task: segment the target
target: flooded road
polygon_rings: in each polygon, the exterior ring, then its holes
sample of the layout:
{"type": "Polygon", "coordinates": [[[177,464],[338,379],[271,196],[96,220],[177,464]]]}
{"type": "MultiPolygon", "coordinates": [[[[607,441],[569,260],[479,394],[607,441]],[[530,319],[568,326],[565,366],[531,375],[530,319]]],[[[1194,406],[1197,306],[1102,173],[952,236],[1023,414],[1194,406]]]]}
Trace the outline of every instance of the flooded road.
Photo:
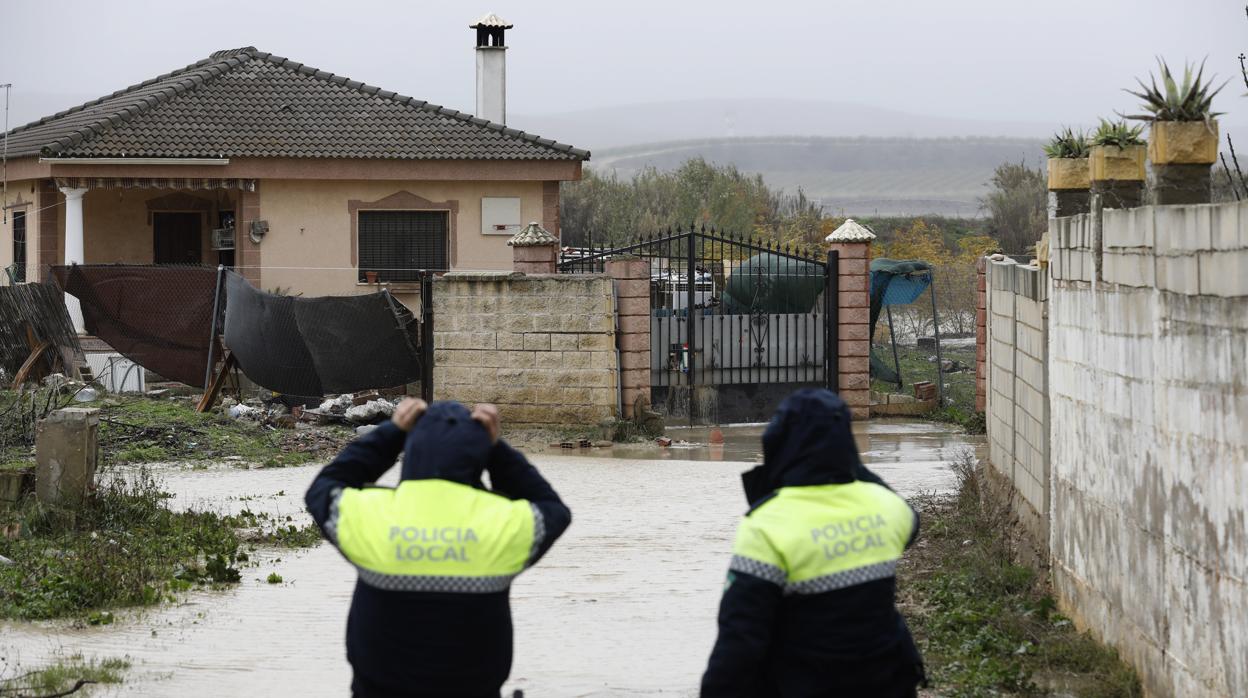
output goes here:
{"type": "MultiPolygon", "coordinates": [[[[620,446],[599,451],[548,451],[529,454],[574,511],[572,527],[537,567],[522,576],[512,585],[516,656],[508,688],[523,688],[528,696],[694,696],[715,635],[715,616],[736,523],[746,507],[737,476],[755,461],[762,426],[725,428],[723,447],[677,443],[674,447],[620,446]]],[[[260,550],[258,566],[243,569],[243,582],[229,591],[188,593],[180,604],[121,614],[112,626],[75,628],[67,623],[0,623],[0,656],[30,667],[57,653],[130,657],[133,665],[122,686],[95,695],[173,696],[338,696],[347,694],[351,673],[344,656],[345,620],[354,581],[354,572],[330,545],[299,551],[260,550]],[[272,586],[263,580],[271,571],[282,575],[284,583],[272,586]]],[[[300,500],[318,466],[257,470],[218,467],[197,470],[166,466],[152,469],[179,505],[235,512],[245,508],[307,520],[300,500]]],[[[955,434],[939,426],[918,422],[874,421],[857,434],[866,462],[901,494],[947,490],[955,482],[948,465],[967,447],[977,447],[982,439],[955,434]]],[[[671,438],[706,444],[707,430],[674,429],[671,438]]],[[[435,628],[413,628],[412,633],[436,632],[435,628]]]]}

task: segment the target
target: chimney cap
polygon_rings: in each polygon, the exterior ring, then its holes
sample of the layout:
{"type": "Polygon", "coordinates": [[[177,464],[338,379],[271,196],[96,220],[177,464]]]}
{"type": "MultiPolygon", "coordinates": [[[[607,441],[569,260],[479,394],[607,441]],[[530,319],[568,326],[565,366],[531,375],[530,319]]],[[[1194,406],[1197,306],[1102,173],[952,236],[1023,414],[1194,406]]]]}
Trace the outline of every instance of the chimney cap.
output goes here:
{"type": "Polygon", "coordinates": [[[507,29],[514,28],[512,24],[493,13],[488,13],[479,19],[473,24],[469,25],[469,28],[498,28],[507,29]]]}

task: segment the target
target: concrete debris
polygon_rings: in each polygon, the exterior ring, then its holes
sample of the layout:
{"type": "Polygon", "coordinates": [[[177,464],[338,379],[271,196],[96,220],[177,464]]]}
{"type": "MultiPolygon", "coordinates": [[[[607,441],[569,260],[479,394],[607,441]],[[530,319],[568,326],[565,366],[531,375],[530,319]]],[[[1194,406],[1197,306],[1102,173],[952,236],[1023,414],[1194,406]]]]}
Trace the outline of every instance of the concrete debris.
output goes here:
{"type": "Polygon", "coordinates": [[[376,399],[361,405],[352,406],[345,411],[346,420],[355,424],[371,424],[390,417],[394,413],[395,404],[383,399],[376,399]]]}
{"type": "Polygon", "coordinates": [[[0,566],[11,566],[16,565],[14,561],[4,556],[0,555],[0,566]]]}
{"type": "Polygon", "coordinates": [[[343,414],[354,405],[353,396],[350,394],[343,394],[331,399],[327,399],[321,403],[318,409],[321,413],[343,414]]]}
{"type": "Polygon", "coordinates": [[[373,431],[378,428],[378,425],[363,425],[356,428],[355,432],[357,436],[363,436],[373,431]]]}
{"type": "Polygon", "coordinates": [[[237,404],[227,409],[227,414],[234,419],[249,419],[259,421],[263,419],[264,413],[260,408],[251,406],[246,404],[237,404]]]}

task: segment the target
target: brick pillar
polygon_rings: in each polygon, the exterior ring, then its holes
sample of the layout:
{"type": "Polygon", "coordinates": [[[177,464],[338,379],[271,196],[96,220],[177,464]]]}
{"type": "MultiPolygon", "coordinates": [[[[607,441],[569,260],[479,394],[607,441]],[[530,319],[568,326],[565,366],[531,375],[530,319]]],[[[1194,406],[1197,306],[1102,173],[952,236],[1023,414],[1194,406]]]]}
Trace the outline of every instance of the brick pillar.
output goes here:
{"type": "Polygon", "coordinates": [[[984,412],[986,408],[986,384],[987,372],[986,358],[987,336],[987,297],[986,272],[987,258],[981,257],[976,261],[977,281],[976,330],[976,388],[975,409],[979,412],[984,412]]]}
{"type": "Polygon", "coordinates": [[[870,300],[869,265],[871,243],[876,236],[866,228],[848,218],[845,223],[826,238],[830,251],[839,251],[839,347],[839,369],[838,392],[850,407],[854,418],[863,419],[870,417],[870,385],[869,368],[870,336],[869,332],[870,300]]]}
{"type": "MultiPolygon", "coordinates": [[[[38,223],[37,238],[37,262],[38,266],[37,277],[39,281],[48,281],[50,266],[62,264],[58,218],[62,209],[59,205],[64,198],[52,180],[41,180],[37,194],[37,219],[38,223]]],[[[27,240],[31,239],[33,230],[27,229],[27,240]]]]}
{"type": "Polygon", "coordinates": [[[644,259],[634,256],[618,256],[605,261],[605,272],[614,279],[617,297],[618,331],[617,343],[620,354],[620,381],[623,419],[636,419],[641,417],[633,408],[641,403],[648,407],[650,403],[651,364],[650,309],[650,263],[644,259]]]}
{"type": "Polygon", "coordinates": [[[239,190],[236,214],[235,241],[235,260],[239,273],[257,288],[262,288],[262,258],[261,245],[253,242],[250,236],[251,222],[262,220],[260,207],[259,180],[254,191],[239,190]]]}
{"type": "Polygon", "coordinates": [[[551,274],[557,272],[558,248],[558,240],[537,222],[531,222],[506,243],[513,248],[513,270],[527,274],[551,274]]]}
{"type": "Polygon", "coordinates": [[[543,218],[542,222],[545,229],[557,239],[561,240],[560,223],[560,181],[545,181],[543,185],[543,218]]]}

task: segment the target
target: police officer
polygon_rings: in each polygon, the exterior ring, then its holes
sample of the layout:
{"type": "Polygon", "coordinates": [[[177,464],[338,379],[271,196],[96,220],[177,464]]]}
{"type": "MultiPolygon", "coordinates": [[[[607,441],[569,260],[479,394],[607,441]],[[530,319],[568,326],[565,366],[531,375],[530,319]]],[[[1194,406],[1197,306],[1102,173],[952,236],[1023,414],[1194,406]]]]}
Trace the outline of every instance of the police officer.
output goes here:
{"type": "Polygon", "coordinates": [[[718,618],[719,634],[702,681],[701,694],[706,698],[729,696],[868,696],[880,698],[914,696],[924,676],[921,659],[908,630],[894,604],[896,563],[918,534],[918,514],[861,463],[850,428],[850,413],[843,400],[827,390],[800,390],[784,400],[763,434],[763,464],[742,475],[751,507],[739,527],[718,618]]]}
{"type": "Polygon", "coordinates": [[[347,624],[347,657],[354,670],[352,689],[354,696],[454,696],[498,698],[512,661],[512,628],[508,591],[513,578],[540,559],[570,523],[571,513],[545,479],[521,454],[499,439],[498,412],[492,405],[480,405],[471,412],[459,403],[432,403],[409,399],[399,405],[390,421],[349,444],[316,478],[305,496],[308,509],[324,534],[356,568],[358,576],[347,624]],[[401,480],[396,488],[368,487],[393,465],[402,450],[401,480]],[[491,488],[486,490],[481,477],[488,470],[491,488]]]}

